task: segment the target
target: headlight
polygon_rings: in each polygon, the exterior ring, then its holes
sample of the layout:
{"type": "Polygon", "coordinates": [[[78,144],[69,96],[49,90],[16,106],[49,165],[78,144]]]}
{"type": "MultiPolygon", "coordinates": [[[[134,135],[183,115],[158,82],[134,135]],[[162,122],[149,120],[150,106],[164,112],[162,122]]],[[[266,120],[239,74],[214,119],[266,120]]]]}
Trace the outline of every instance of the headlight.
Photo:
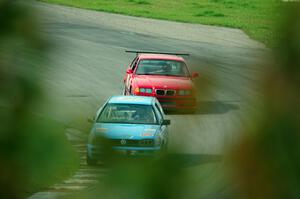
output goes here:
{"type": "Polygon", "coordinates": [[[187,95],[191,95],[192,91],[191,93],[191,90],[179,90],[178,94],[182,96],[187,95]]]}
{"type": "Polygon", "coordinates": [[[152,93],[152,89],[150,88],[140,88],[139,91],[141,93],[147,93],[151,94],[152,93]]]}

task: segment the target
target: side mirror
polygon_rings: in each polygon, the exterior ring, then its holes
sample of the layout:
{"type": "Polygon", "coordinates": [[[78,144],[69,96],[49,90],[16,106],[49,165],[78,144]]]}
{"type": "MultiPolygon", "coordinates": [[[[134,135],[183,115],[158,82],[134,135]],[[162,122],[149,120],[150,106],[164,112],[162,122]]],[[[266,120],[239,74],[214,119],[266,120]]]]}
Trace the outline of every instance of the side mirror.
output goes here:
{"type": "Polygon", "coordinates": [[[127,69],[126,72],[128,74],[132,74],[133,72],[133,70],[131,69],[127,69]]]}
{"type": "Polygon", "coordinates": [[[195,72],[192,73],[192,78],[196,78],[199,77],[199,73],[195,72]]]}
{"type": "Polygon", "coordinates": [[[90,117],[88,117],[87,120],[87,122],[92,123],[94,122],[94,118],[90,117]]]}
{"type": "Polygon", "coordinates": [[[164,121],[163,119],[162,125],[170,125],[171,121],[167,119],[165,119],[164,121]]]}

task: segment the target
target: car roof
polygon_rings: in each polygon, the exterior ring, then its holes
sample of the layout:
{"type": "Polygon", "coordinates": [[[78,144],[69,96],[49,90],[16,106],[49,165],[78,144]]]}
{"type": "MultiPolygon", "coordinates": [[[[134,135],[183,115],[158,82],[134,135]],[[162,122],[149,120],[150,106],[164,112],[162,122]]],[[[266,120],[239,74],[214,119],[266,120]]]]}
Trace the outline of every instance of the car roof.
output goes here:
{"type": "Polygon", "coordinates": [[[108,101],[109,104],[130,104],[147,105],[152,105],[155,99],[154,97],[138,96],[129,96],[121,95],[119,96],[112,96],[108,101]]]}
{"type": "Polygon", "coordinates": [[[176,55],[162,54],[144,54],[142,53],[137,56],[141,59],[154,59],[169,60],[181,61],[184,62],[185,60],[181,57],[176,55]]]}

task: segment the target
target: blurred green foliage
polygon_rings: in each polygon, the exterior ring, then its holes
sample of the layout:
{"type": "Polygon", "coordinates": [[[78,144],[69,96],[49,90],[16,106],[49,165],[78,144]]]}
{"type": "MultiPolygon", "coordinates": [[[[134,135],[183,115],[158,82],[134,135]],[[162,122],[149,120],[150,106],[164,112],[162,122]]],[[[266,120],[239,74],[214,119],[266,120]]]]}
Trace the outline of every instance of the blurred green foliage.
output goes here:
{"type": "Polygon", "coordinates": [[[85,198],[98,198],[100,195],[104,198],[118,198],[131,199],[135,198],[142,199],[165,198],[205,198],[209,197],[213,194],[220,196],[220,191],[224,186],[222,169],[217,167],[220,165],[220,156],[183,154],[173,152],[170,154],[157,154],[157,156],[145,157],[116,157],[107,162],[106,160],[100,169],[108,168],[106,173],[98,178],[99,183],[95,186],[86,191],[80,193],[76,193],[65,197],[66,198],[80,199],[85,198]],[[202,183],[207,181],[207,185],[202,183]]]}
{"type": "MultiPolygon", "coordinates": [[[[38,27],[31,10],[23,5],[10,0],[0,0],[0,7],[0,169],[0,198],[23,198],[28,194],[46,187],[63,176],[69,175],[76,167],[72,150],[64,135],[64,129],[62,125],[43,117],[35,115],[33,111],[38,109],[37,105],[43,94],[40,83],[34,72],[35,66],[33,66],[30,59],[32,54],[40,56],[40,65],[43,66],[43,59],[47,54],[48,44],[38,33],[38,27]]],[[[231,154],[233,169],[233,181],[227,193],[204,197],[241,198],[299,198],[300,176],[299,172],[300,164],[299,158],[300,150],[300,107],[299,103],[300,95],[300,21],[300,9],[298,4],[291,4],[283,23],[281,39],[275,53],[272,69],[266,76],[264,88],[263,108],[259,117],[255,118],[253,129],[245,129],[247,135],[235,146],[231,154]]],[[[133,198],[187,198],[186,191],[192,186],[197,188],[197,184],[192,184],[186,171],[188,159],[163,155],[153,159],[119,159],[113,162],[108,173],[94,190],[78,195],[74,198],[133,198]]],[[[196,164],[192,158],[191,164],[198,165],[206,162],[197,161],[196,164]]],[[[188,194],[198,199],[198,195],[193,195],[195,188],[188,194]]],[[[227,189],[217,191],[223,192],[227,189]]]]}
{"type": "Polygon", "coordinates": [[[70,145],[66,140],[64,133],[63,125],[38,115],[32,110],[38,110],[37,104],[42,97],[42,86],[34,72],[35,68],[31,56],[38,56],[40,67],[43,67],[43,60],[46,56],[48,51],[47,42],[38,33],[39,28],[33,14],[35,12],[28,7],[15,1],[7,0],[1,0],[0,3],[0,185],[1,189],[0,194],[0,198],[6,199],[21,198],[55,182],[60,179],[69,175],[77,166],[77,157],[70,145]]]}
{"type": "Polygon", "coordinates": [[[300,4],[295,2],[287,3],[285,10],[286,15],[282,21],[281,28],[281,38],[279,41],[279,46],[274,53],[274,59],[271,64],[271,71],[267,74],[263,85],[264,89],[263,108],[261,112],[260,120],[255,120],[255,125],[252,129],[248,130],[249,135],[244,138],[234,150],[233,157],[236,180],[239,184],[239,198],[300,198],[300,192],[299,188],[300,184],[300,160],[299,162],[300,146],[300,67],[300,4]]]}

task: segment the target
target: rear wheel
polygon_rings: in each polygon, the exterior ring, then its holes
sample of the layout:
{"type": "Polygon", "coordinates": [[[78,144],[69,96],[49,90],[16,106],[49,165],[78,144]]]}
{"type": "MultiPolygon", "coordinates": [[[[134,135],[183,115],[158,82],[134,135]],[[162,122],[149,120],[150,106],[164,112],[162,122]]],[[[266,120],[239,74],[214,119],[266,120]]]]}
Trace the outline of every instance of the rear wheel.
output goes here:
{"type": "Polygon", "coordinates": [[[129,90],[125,87],[127,86],[124,86],[123,93],[123,95],[132,95],[131,92],[131,86],[129,90]]]}

